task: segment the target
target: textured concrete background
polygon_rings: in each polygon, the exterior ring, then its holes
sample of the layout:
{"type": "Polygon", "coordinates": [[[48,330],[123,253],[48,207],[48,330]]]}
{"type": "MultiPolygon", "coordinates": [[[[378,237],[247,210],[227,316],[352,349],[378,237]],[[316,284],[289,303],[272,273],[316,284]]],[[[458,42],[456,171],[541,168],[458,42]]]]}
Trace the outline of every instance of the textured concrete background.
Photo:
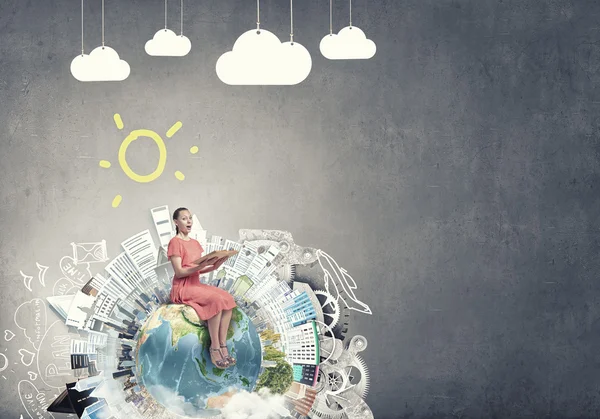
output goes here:
{"type": "MultiPolygon", "coordinates": [[[[598,286],[599,214],[600,3],[590,1],[447,1],[353,0],[353,22],[378,44],[375,58],[362,62],[331,62],[321,56],[317,44],[328,31],[328,1],[295,1],[295,40],[308,48],[314,61],[309,79],[293,87],[230,87],[218,81],[214,68],[217,59],[243,31],[255,27],[254,1],[186,1],[184,31],[192,42],[192,52],[184,59],[148,57],[143,45],[164,23],[162,0],[106,1],[106,42],[131,64],[131,76],[122,83],[79,83],[70,75],[69,64],[80,51],[80,2],[73,0],[1,0],[0,5],[0,250],[2,328],[20,332],[12,320],[16,306],[36,296],[52,295],[51,284],[61,276],[56,262],[71,252],[70,243],[107,239],[110,258],[117,254],[121,240],[151,226],[148,208],[165,204],[192,208],[209,232],[236,239],[239,227],[291,230],[297,243],[324,249],[352,274],[358,284],[357,296],[371,307],[375,314],[354,316],[351,333],[365,335],[370,346],[363,354],[371,373],[371,391],[367,400],[377,419],[428,418],[599,417],[598,286]],[[167,171],[155,182],[140,185],[125,177],[115,159],[125,131],[144,127],[162,134],[179,119],[184,126],[168,143],[167,171]],[[46,288],[34,279],[31,292],[24,288],[19,270],[36,277],[36,262],[49,266],[46,288]],[[111,116],[118,111],[124,119],[124,133],[116,130],[111,116]],[[119,209],[109,205],[117,192],[124,197],[119,209]],[[98,167],[100,158],[114,163],[109,171],[98,167]],[[182,183],[173,178],[175,169],[187,175],[182,183]],[[193,159],[188,151],[193,144],[201,149],[193,159]]],[[[16,418],[25,411],[17,401],[17,381],[29,370],[18,362],[20,348],[32,349],[20,333],[11,343],[0,338],[0,350],[11,363],[1,380],[0,418],[16,418]]],[[[268,0],[261,2],[261,25],[285,40],[289,31],[289,2],[268,0]]],[[[101,44],[100,0],[85,4],[86,52],[101,44]]],[[[158,155],[151,141],[130,148],[130,165],[142,174],[153,170],[158,155]]],[[[348,2],[335,0],[334,28],[347,25],[348,2]]],[[[173,2],[168,26],[178,29],[178,2],[173,2]]],[[[37,387],[50,396],[54,390],[42,384],[37,387]]]]}

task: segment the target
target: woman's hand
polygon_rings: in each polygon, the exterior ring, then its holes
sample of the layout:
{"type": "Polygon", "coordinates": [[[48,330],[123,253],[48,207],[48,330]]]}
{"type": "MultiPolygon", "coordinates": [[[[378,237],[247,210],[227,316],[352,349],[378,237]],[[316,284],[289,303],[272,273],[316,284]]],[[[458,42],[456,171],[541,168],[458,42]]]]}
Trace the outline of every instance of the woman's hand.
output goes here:
{"type": "Polygon", "coordinates": [[[213,266],[215,270],[219,268],[228,258],[229,257],[225,257],[218,259],[218,260],[215,264],[214,262],[214,266],[213,266]]]}
{"type": "Polygon", "coordinates": [[[191,263],[191,265],[195,266],[198,270],[202,270],[210,266],[213,266],[218,260],[218,258],[217,257],[213,257],[205,260],[200,264],[191,263]]]}

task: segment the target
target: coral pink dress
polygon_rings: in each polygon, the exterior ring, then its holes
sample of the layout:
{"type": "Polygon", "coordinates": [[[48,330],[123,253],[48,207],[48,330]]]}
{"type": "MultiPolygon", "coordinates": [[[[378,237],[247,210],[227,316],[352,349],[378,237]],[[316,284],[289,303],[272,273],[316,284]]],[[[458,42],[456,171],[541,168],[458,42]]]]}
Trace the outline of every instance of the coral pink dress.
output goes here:
{"type": "MultiPolygon", "coordinates": [[[[172,303],[189,305],[194,308],[201,320],[207,320],[224,310],[233,309],[236,305],[234,298],[226,291],[217,287],[201,283],[199,279],[199,273],[195,272],[186,277],[178,278],[174,277],[170,297],[172,303]]],[[[204,250],[198,241],[194,239],[184,240],[176,236],[169,241],[167,255],[170,261],[171,256],[180,256],[182,259],[182,267],[191,267],[193,262],[201,257],[204,250]]]]}

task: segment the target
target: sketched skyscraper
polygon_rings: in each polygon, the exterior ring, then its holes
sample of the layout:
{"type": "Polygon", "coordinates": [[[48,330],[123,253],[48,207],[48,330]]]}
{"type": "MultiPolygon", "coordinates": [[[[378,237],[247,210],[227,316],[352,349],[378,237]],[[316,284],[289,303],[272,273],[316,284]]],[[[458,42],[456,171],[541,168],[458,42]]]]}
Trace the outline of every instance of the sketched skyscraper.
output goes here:
{"type": "Polygon", "coordinates": [[[161,248],[162,247],[166,250],[171,239],[175,234],[171,220],[171,216],[168,205],[157,207],[150,209],[159,240],[161,248]]]}
{"type": "Polygon", "coordinates": [[[141,274],[144,279],[146,287],[157,282],[157,275],[155,271],[156,261],[155,246],[149,230],[145,230],[132,236],[121,243],[122,247],[141,274]]]}
{"type": "Polygon", "coordinates": [[[206,248],[207,240],[207,231],[203,229],[202,225],[200,224],[199,220],[195,214],[192,215],[192,222],[193,220],[191,232],[189,233],[189,237],[193,238],[199,242],[203,248],[206,248]]]}

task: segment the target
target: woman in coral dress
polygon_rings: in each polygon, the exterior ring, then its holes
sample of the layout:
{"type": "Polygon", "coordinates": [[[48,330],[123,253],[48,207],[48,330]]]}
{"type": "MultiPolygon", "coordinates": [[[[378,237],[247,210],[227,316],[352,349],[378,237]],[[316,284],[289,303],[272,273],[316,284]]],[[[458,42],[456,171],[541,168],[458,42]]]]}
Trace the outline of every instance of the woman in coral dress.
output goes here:
{"type": "Polygon", "coordinates": [[[211,340],[210,353],[213,364],[218,368],[226,368],[235,364],[236,360],[229,355],[226,342],[228,330],[232,316],[232,310],[236,305],[234,298],[227,292],[220,288],[201,283],[199,276],[217,269],[225,262],[226,258],[212,258],[200,265],[192,263],[201,257],[204,250],[198,241],[188,236],[192,226],[192,216],[187,208],[178,208],[173,215],[177,233],[169,242],[167,255],[172,264],[175,273],[170,298],[173,303],[189,305],[196,311],[200,319],[207,321],[211,340]]]}

